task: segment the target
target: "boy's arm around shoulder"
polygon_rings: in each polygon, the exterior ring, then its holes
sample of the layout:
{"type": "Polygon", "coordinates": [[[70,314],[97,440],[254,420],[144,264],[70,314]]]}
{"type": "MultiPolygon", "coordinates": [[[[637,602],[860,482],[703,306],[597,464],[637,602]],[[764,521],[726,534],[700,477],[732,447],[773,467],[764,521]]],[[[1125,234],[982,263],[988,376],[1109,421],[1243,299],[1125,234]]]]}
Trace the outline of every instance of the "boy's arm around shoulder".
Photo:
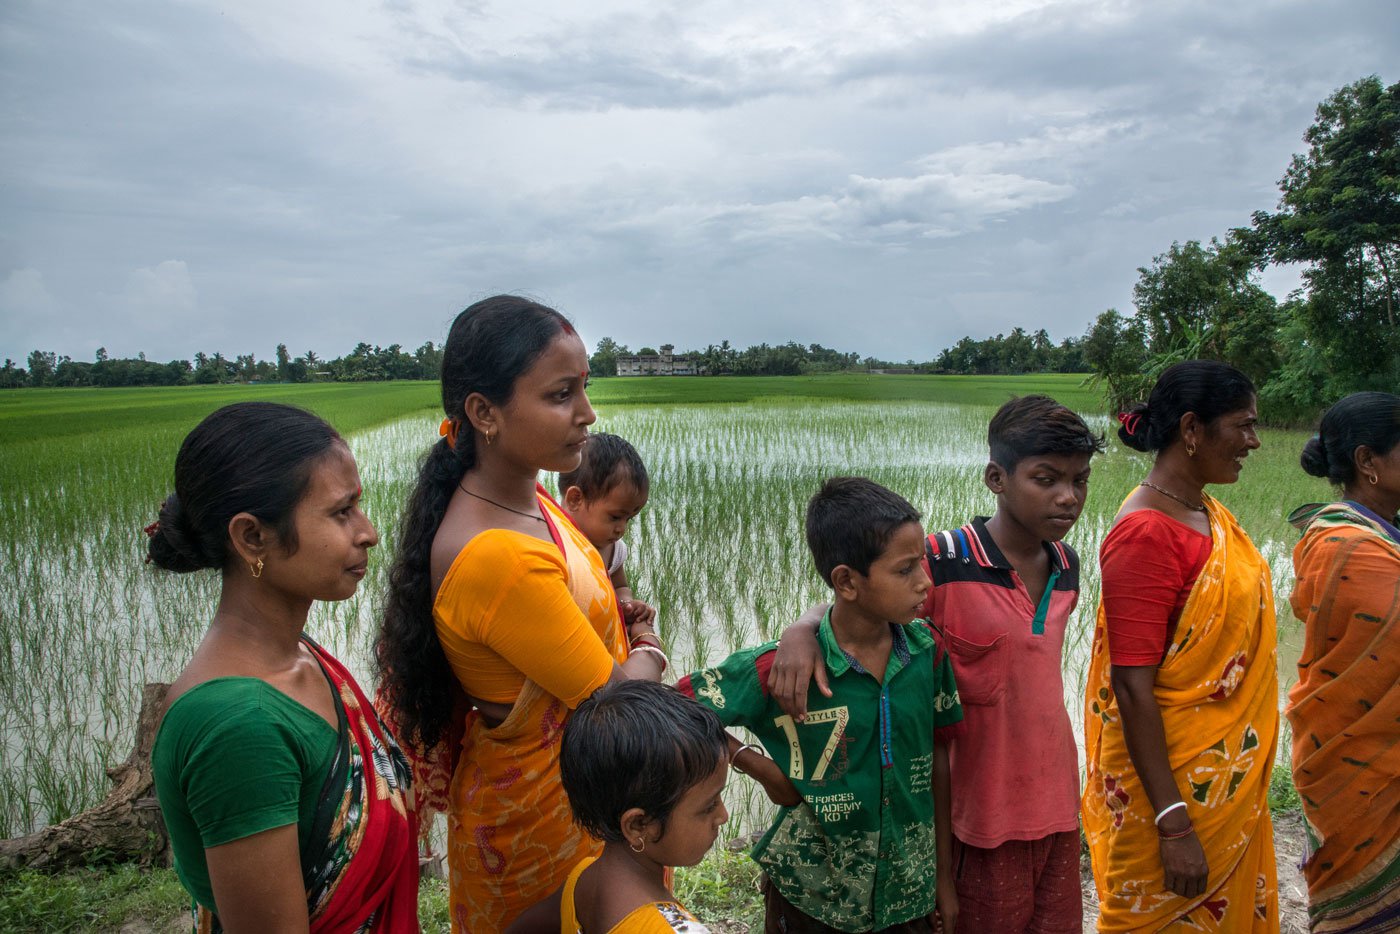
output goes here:
{"type": "MultiPolygon", "coordinates": [[[[711,709],[725,725],[751,728],[765,719],[772,705],[765,684],[774,653],[772,644],[737,651],[718,665],[685,676],[677,682],[676,689],[711,709]]],[[[772,759],[751,745],[746,750],[740,741],[731,735],[729,739],[730,761],[735,770],[752,778],[762,786],[769,799],[781,806],[795,806],[802,801],[800,793],[772,759]]]]}

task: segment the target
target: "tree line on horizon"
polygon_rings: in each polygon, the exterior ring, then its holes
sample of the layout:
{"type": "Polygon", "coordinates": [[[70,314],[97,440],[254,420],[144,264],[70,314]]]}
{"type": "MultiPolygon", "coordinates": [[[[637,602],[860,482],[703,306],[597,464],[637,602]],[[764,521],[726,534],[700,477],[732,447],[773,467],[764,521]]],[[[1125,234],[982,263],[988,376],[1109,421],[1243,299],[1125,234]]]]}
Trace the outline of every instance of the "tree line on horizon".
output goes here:
{"type": "MultiPolygon", "coordinates": [[[[1255,211],[1250,222],[1209,241],[1176,242],[1138,271],[1131,314],[1105,309],[1081,336],[1053,342],[1044,328],[1031,333],[1019,328],[981,340],[965,337],[927,362],[892,362],[813,344],[757,344],[741,350],[724,341],[681,353],[694,361],[703,375],[775,376],[876,370],[942,374],[1090,373],[1112,410],[1145,398],[1159,372],[1178,360],[1204,358],[1228,361],[1247,373],[1259,388],[1261,416],[1275,424],[1308,422],[1330,402],[1356,390],[1400,388],[1400,321],[1395,280],[1400,274],[1400,83],[1385,87],[1375,75],[1338,89],[1320,104],[1303,138],[1308,151],[1295,155],[1279,184],[1281,195],[1276,212],[1255,211]],[[1302,264],[1304,285],[1280,302],[1260,286],[1258,274],[1270,264],[1302,264]]],[[[361,343],[343,357],[322,361],[313,351],[295,358],[279,343],[274,361],[200,353],[192,360],[110,359],[102,348],[91,363],[35,349],[23,368],[7,358],[0,370],[0,389],[33,386],[121,386],[253,382],[359,381],[438,378],[443,350],[429,340],[411,354],[397,344],[384,348],[361,343]]],[[[597,343],[589,362],[596,376],[616,376],[618,359],[631,351],[606,336],[597,343]]],[[[642,346],[637,355],[656,355],[656,349],[642,346]]]]}
{"type": "MultiPolygon", "coordinates": [[[[443,351],[430,340],[410,354],[396,344],[386,348],[362,343],[342,358],[323,360],[314,352],[292,358],[285,344],[279,344],[274,361],[261,360],[252,355],[196,354],[194,360],[177,359],[164,363],[148,360],[144,354],[132,359],[112,358],[100,347],[93,362],[81,361],[49,351],[31,351],[24,369],[8,358],[0,369],[0,388],[64,387],[173,386],[180,385],[326,381],[437,380],[443,351]]],[[[725,340],[701,350],[677,353],[695,360],[705,376],[782,376],[873,371],[969,375],[1051,372],[1086,372],[1081,338],[1069,338],[1056,345],[1043,328],[1032,335],[1019,328],[980,341],[967,336],[929,361],[889,361],[812,344],[756,344],[740,351],[725,340]]],[[[617,358],[632,354],[627,347],[606,336],[599,341],[589,361],[593,376],[617,376],[617,358]]],[[[655,348],[641,347],[638,356],[657,355],[655,348]]]]}

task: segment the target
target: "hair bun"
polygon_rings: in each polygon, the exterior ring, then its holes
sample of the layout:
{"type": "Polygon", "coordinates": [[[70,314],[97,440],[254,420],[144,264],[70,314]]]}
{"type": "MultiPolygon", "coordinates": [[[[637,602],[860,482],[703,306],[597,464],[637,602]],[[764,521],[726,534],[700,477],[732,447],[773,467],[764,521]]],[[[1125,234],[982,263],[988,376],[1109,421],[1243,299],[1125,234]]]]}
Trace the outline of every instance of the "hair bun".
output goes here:
{"type": "Polygon", "coordinates": [[[1303,470],[1310,475],[1323,478],[1329,478],[1329,468],[1327,452],[1324,443],[1319,435],[1312,438],[1305,444],[1300,456],[1300,464],[1303,470]]]}
{"type": "Polygon", "coordinates": [[[189,529],[178,497],[172,493],[161,506],[156,529],[149,539],[148,550],[149,559],[161,568],[179,573],[185,573],[211,566],[207,557],[199,546],[197,538],[189,529]]]}
{"type": "Polygon", "coordinates": [[[1144,452],[1152,450],[1147,442],[1151,418],[1148,404],[1139,403],[1120,415],[1119,420],[1121,424],[1117,435],[1123,443],[1132,449],[1144,452]]]}

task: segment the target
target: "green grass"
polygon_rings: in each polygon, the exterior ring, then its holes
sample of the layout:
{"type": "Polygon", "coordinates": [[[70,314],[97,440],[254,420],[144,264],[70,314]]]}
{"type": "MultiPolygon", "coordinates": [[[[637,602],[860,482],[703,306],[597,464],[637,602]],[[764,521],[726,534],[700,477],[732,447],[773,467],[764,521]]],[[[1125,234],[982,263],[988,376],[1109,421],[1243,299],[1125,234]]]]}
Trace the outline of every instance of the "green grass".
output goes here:
{"type": "Polygon", "coordinates": [[[702,921],[714,922],[720,920],[744,922],[750,931],[762,931],[764,912],[759,886],[760,869],[746,853],[736,852],[724,847],[718,847],[710,852],[699,865],[676,869],[674,888],[677,900],[702,921]]]}
{"type": "MultiPolygon", "coordinates": [[[[31,870],[0,873],[0,931],[39,931],[55,934],[71,932],[116,931],[128,924],[154,930],[168,930],[175,919],[190,917],[190,899],[172,869],[146,869],[125,863],[49,874],[31,870]]],[[[418,912],[423,934],[448,934],[450,927],[447,884],[441,880],[427,879],[420,884],[418,912]]]]}
{"type": "Polygon", "coordinates": [[[29,870],[0,874],[0,931],[80,932],[114,931],[124,924],[141,922],[152,928],[168,925],[172,919],[188,912],[190,901],[172,869],[145,870],[131,865],[117,865],[50,874],[29,870]]]}
{"type": "Polygon", "coordinates": [[[804,401],[820,399],[874,402],[879,401],[915,401],[998,406],[1014,396],[1043,392],[1079,411],[1104,411],[1099,395],[1085,386],[1085,374],[1038,374],[1011,376],[945,376],[837,374],[799,377],[636,377],[593,379],[588,393],[595,406],[605,407],[611,404],[634,405],[730,403],[785,399],[804,401]]]}
{"type": "Polygon", "coordinates": [[[0,391],[0,449],[17,444],[132,432],[189,432],[204,416],[224,405],[239,401],[276,401],[302,406],[327,418],[342,432],[353,432],[421,408],[436,408],[440,403],[439,387],[434,382],[400,381],[372,383],[334,383],[84,389],[33,389],[0,391]]]}

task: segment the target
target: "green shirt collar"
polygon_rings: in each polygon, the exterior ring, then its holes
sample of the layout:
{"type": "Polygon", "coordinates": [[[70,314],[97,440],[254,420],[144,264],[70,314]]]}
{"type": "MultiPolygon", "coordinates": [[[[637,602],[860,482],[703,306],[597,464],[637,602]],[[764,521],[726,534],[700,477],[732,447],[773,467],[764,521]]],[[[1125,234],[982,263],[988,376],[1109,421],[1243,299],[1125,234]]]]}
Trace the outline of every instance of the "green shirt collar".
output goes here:
{"type": "MultiPolygon", "coordinates": [[[[890,624],[893,640],[891,652],[891,662],[886,671],[886,680],[909,664],[911,658],[929,649],[933,643],[923,620],[916,620],[907,625],[890,624]],[[919,638],[926,634],[929,638],[919,638]]],[[[840,677],[859,664],[839,646],[831,626],[832,607],[829,606],[821,621],[817,634],[827,668],[832,677],[840,677]]]]}

